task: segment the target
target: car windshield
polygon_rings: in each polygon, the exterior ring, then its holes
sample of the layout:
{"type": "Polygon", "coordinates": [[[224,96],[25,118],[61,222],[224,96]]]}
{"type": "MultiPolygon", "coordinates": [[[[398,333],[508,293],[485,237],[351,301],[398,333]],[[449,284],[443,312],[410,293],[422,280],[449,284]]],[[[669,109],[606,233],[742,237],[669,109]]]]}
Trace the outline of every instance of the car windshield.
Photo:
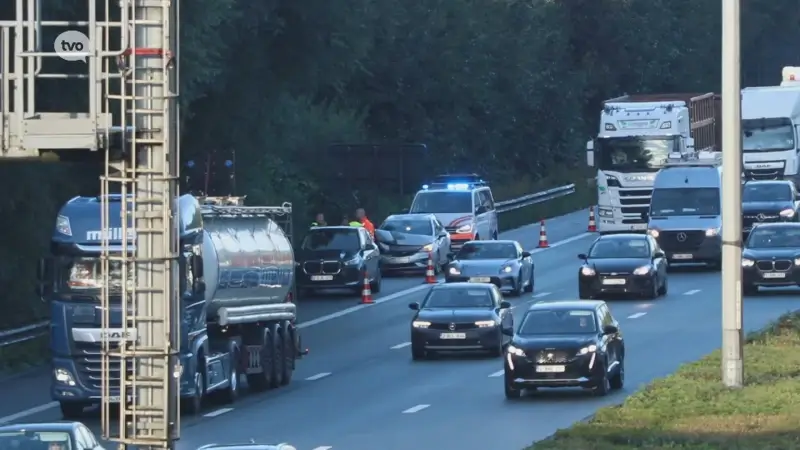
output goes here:
{"type": "Polygon", "coordinates": [[[651,202],[651,216],[677,216],[712,215],[716,216],[720,214],[720,189],[716,188],[660,188],[653,190],[651,202]]]}
{"type": "MultiPolygon", "coordinates": [[[[92,257],[67,257],[63,258],[59,258],[59,276],[61,288],[68,291],[84,291],[102,289],[104,282],[100,258],[92,257]]],[[[109,271],[108,276],[110,292],[120,292],[122,287],[123,279],[123,273],[121,261],[109,261],[109,271]]],[[[134,283],[134,275],[133,264],[129,264],[128,268],[127,285],[132,288],[134,283]]]]}
{"type": "Polygon", "coordinates": [[[304,240],[301,249],[315,251],[327,250],[346,251],[352,251],[360,249],[360,243],[356,227],[349,229],[317,229],[311,230],[304,240]]]}
{"type": "Polygon", "coordinates": [[[431,236],[433,232],[432,226],[430,220],[422,220],[390,219],[383,223],[380,228],[387,231],[419,235],[431,236]]]}
{"type": "Polygon", "coordinates": [[[491,290],[487,288],[477,287],[453,288],[450,287],[442,289],[433,289],[430,293],[424,305],[425,308],[443,308],[447,309],[454,308],[489,308],[494,305],[491,290]]]}
{"type": "Polygon", "coordinates": [[[589,258],[647,258],[650,254],[647,242],[645,238],[633,238],[627,239],[616,237],[618,238],[602,239],[598,240],[592,247],[589,254],[589,258]]]}
{"type": "Polygon", "coordinates": [[[441,213],[459,213],[470,214],[473,212],[472,199],[472,192],[468,191],[424,191],[417,194],[414,200],[409,212],[414,213],[443,214],[441,213]]]}
{"type": "Polygon", "coordinates": [[[518,330],[518,335],[541,335],[564,334],[587,334],[597,332],[597,327],[593,311],[587,310],[538,310],[534,311],[529,311],[524,318],[518,330]]]}
{"type": "Polygon", "coordinates": [[[515,245],[510,243],[466,243],[457,254],[456,259],[463,260],[501,259],[505,260],[517,258],[517,249],[515,245]]]}
{"type": "Polygon", "coordinates": [[[41,431],[21,430],[19,431],[6,431],[0,432],[0,449],[5,450],[72,450],[71,437],[69,433],[61,431],[41,431]]]}
{"type": "Polygon", "coordinates": [[[788,184],[778,183],[764,183],[762,184],[746,184],[742,193],[742,202],[762,202],[793,201],[792,189],[788,184]]]}
{"type": "Polygon", "coordinates": [[[756,249],[763,248],[800,248],[800,224],[799,226],[781,227],[766,227],[762,228],[756,227],[751,233],[746,243],[746,248],[756,249]]]}

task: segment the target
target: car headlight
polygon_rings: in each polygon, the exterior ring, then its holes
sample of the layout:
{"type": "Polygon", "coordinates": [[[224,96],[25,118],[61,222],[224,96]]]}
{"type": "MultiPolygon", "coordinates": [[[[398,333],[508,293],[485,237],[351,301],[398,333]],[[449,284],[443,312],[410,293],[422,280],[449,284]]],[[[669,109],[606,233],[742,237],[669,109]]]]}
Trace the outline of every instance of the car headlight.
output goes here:
{"type": "Polygon", "coordinates": [[[450,267],[448,271],[450,275],[461,275],[461,272],[459,268],[454,267],[450,267]]]}
{"type": "Polygon", "coordinates": [[[795,210],[791,209],[787,209],[783,210],[778,214],[782,217],[786,218],[790,218],[794,217],[796,213],[795,210]]]}
{"type": "Polygon", "coordinates": [[[59,215],[58,217],[57,215],[56,229],[58,232],[67,236],[72,236],[71,226],[70,223],[69,218],[65,216],[59,215]]]}
{"type": "Polygon", "coordinates": [[[475,324],[478,328],[486,328],[493,327],[498,325],[498,322],[494,320],[483,320],[481,321],[476,321],[475,324]]]}
{"type": "Polygon", "coordinates": [[[649,274],[653,266],[647,265],[639,267],[637,268],[633,271],[634,276],[635,275],[645,275],[649,274]]]}
{"type": "Polygon", "coordinates": [[[795,258],[794,261],[794,263],[796,266],[800,266],[800,258],[795,258]]]}
{"type": "Polygon", "coordinates": [[[711,237],[719,235],[720,231],[720,228],[711,228],[706,230],[705,234],[707,237],[711,237]]]}
{"type": "Polygon", "coordinates": [[[433,244],[429,244],[422,247],[421,251],[425,252],[429,252],[433,251],[433,244]]]}
{"type": "Polygon", "coordinates": [[[660,234],[658,229],[648,229],[647,232],[650,236],[654,238],[658,238],[660,234]]]}
{"type": "Polygon", "coordinates": [[[354,266],[359,265],[360,261],[360,259],[356,257],[348,261],[345,261],[344,264],[346,266],[354,266]]]}
{"type": "MultiPolygon", "coordinates": [[[[754,265],[754,261],[746,258],[743,258],[741,262],[743,268],[744,267],[751,267],[754,265]]],[[[797,260],[795,260],[796,265],[797,264],[797,260]]]]}
{"type": "Polygon", "coordinates": [[[513,270],[511,266],[506,266],[501,269],[502,274],[503,273],[509,273],[513,270]]]}
{"type": "Polygon", "coordinates": [[[593,353],[597,351],[597,346],[593,344],[590,345],[580,349],[578,353],[580,355],[585,355],[589,353],[593,353]]]}
{"type": "Polygon", "coordinates": [[[420,328],[424,329],[430,327],[431,323],[427,321],[420,321],[416,320],[412,322],[412,326],[415,328],[420,328]]]}
{"type": "Polygon", "coordinates": [[[523,350],[512,345],[508,345],[507,349],[508,353],[514,355],[523,357],[525,356],[525,352],[523,350]]]}
{"type": "Polygon", "coordinates": [[[585,276],[593,276],[596,274],[595,270],[589,267],[585,266],[581,268],[581,274],[585,276]]]}
{"type": "Polygon", "coordinates": [[[467,233],[472,232],[473,228],[473,226],[470,222],[470,224],[466,224],[459,227],[456,231],[458,233],[467,233]]]}
{"type": "Polygon", "coordinates": [[[57,382],[70,386],[75,386],[76,384],[70,372],[64,369],[58,368],[54,370],[54,377],[57,382]]]}
{"type": "Polygon", "coordinates": [[[602,208],[598,208],[598,215],[601,217],[613,217],[613,210],[611,209],[602,208]]]}

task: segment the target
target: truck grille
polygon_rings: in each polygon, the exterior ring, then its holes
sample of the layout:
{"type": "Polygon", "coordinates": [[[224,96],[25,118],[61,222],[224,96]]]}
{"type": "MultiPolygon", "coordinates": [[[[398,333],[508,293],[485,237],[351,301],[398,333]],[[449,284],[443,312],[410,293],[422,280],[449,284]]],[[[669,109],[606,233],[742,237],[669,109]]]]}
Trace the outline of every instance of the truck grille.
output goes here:
{"type": "Polygon", "coordinates": [[[745,175],[746,179],[751,180],[778,180],[783,179],[783,168],[770,168],[768,169],[751,169],[745,170],[745,175]]]}
{"type": "Polygon", "coordinates": [[[623,219],[623,223],[645,223],[641,218],[641,214],[649,211],[649,207],[652,194],[652,189],[629,189],[621,188],[619,191],[621,210],[623,216],[636,216],[623,219]]]}
{"type": "MultiPolygon", "coordinates": [[[[102,347],[102,343],[97,343],[75,342],[75,347],[79,355],[75,358],[76,368],[78,372],[78,376],[85,385],[98,390],[102,389],[102,376],[103,370],[101,357],[102,347]]],[[[109,370],[107,374],[110,384],[110,389],[118,389],[120,380],[120,361],[115,358],[111,358],[109,364],[109,370]]],[[[128,363],[127,368],[128,375],[133,375],[133,362],[131,358],[128,363]]]]}
{"type": "Polygon", "coordinates": [[[534,355],[537,364],[562,364],[570,362],[573,359],[576,352],[571,352],[560,350],[541,350],[534,355]]]}
{"type": "Polygon", "coordinates": [[[774,271],[788,271],[792,265],[792,261],[786,260],[777,260],[775,261],[757,261],[756,264],[757,268],[761,271],[767,272],[774,271]]]}
{"type": "Polygon", "coordinates": [[[659,236],[658,241],[662,248],[666,251],[684,251],[697,249],[703,242],[705,238],[705,232],[695,230],[693,231],[662,231],[659,236]]]}

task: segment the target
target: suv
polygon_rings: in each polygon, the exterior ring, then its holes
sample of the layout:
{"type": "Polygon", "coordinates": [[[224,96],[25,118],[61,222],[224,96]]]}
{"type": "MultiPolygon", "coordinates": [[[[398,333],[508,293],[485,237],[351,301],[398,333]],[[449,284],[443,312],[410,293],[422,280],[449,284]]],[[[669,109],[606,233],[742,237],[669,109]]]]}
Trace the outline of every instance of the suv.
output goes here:
{"type": "Polygon", "coordinates": [[[467,241],[498,239],[498,220],[493,197],[490,187],[477,174],[453,174],[451,175],[439,175],[430,183],[423,186],[421,190],[417,192],[409,210],[410,214],[433,214],[444,225],[445,229],[451,236],[451,251],[455,254],[467,241]]]}
{"type": "Polygon", "coordinates": [[[381,274],[379,268],[380,251],[364,227],[336,226],[326,227],[312,227],[304,239],[296,256],[298,267],[296,272],[298,289],[306,295],[317,289],[350,289],[361,293],[365,278],[369,280],[372,293],[379,293],[381,288],[381,274]]]}

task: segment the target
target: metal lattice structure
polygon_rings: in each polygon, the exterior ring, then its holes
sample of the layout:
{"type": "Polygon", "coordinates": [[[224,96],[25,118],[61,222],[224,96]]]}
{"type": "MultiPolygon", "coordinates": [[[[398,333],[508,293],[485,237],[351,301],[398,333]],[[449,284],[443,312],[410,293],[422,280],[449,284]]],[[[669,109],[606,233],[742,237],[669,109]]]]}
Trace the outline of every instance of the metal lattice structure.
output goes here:
{"type": "Polygon", "coordinates": [[[43,21],[39,0],[16,0],[16,20],[0,22],[0,158],[39,158],[47,153],[77,150],[105,151],[106,169],[101,181],[103,231],[108,229],[110,193],[122,193],[121,219],[124,234],[135,232],[136,239],[125,241],[121,249],[109,247],[107,232],[103,238],[103,269],[105,286],[109,286],[109,262],[117,262],[122,266],[123,286],[121,298],[110,296],[107,289],[102,293],[103,329],[111,329],[110,312],[112,302],[122,301],[122,322],[127,329],[122,343],[103,341],[103,392],[102,411],[104,436],[118,441],[123,446],[131,445],[143,448],[172,448],[179,437],[179,343],[177,263],[178,245],[176,208],[178,169],[177,70],[176,65],[178,0],[135,0],[105,1],[99,12],[97,2],[89,0],[86,21],[43,21]],[[89,39],[84,54],[88,70],[84,73],[43,73],[42,61],[59,56],[52,49],[42,50],[42,36],[45,29],[83,30],[89,39]],[[43,112],[37,111],[36,83],[73,79],[85,80],[88,103],[87,111],[43,112]],[[122,151],[108,151],[113,136],[122,135],[122,151]],[[119,416],[111,417],[112,406],[119,401],[119,416]]]}

